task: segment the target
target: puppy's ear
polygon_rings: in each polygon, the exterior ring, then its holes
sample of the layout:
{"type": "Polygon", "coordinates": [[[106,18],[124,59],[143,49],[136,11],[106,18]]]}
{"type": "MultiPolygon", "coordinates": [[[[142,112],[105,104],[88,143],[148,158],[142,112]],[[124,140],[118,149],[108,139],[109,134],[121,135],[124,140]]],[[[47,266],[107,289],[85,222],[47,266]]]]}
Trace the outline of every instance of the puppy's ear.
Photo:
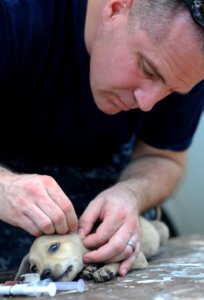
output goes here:
{"type": "Polygon", "coordinates": [[[15,280],[18,281],[22,279],[21,276],[22,275],[28,273],[30,273],[30,266],[29,259],[29,255],[27,254],[23,259],[21,263],[17,273],[15,277],[15,280]]]}

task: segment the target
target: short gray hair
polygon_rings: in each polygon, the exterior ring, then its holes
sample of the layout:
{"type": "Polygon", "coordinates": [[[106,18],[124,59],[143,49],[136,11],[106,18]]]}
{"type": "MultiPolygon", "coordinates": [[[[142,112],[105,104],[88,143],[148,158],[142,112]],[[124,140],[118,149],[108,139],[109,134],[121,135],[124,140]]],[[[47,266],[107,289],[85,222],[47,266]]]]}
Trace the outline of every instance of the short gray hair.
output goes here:
{"type": "MultiPolygon", "coordinates": [[[[188,10],[186,6],[183,1],[179,0],[133,0],[132,9],[131,7],[130,13],[129,24],[133,24],[134,21],[139,22],[139,25],[156,40],[159,39],[160,41],[165,38],[169,31],[171,27],[172,22],[179,14],[184,13],[188,13],[188,10]]],[[[195,24],[195,26],[190,26],[189,32],[195,39],[195,35],[200,41],[200,49],[204,54],[204,30],[195,24]]],[[[130,30],[134,26],[129,26],[130,30]]]]}

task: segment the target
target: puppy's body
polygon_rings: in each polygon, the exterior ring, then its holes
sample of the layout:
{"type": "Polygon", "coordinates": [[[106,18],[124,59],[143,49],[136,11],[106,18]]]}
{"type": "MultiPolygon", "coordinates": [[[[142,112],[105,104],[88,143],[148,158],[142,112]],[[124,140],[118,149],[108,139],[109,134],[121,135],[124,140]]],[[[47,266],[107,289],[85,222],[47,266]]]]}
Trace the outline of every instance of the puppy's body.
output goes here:
{"type": "MultiPolygon", "coordinates": [[[[72,281],[81,271],[85,277],[89,279],[94,279],[95,282],[109,280],[118,274],[119,263],[113,263],[107,264],[99,268],[95,265],[85,265],[83,262],[83,255],[90,250],[84,247],[81,238],[78,234],[71,233],[64,235],[45,235],[37,238],[32,245],[28,254],[24,258],[21,264],[15,279],[19,280],[21,275],[30,272],[38,272],[42,279],[50,277],[54,281],[72,281]]],[[[165,224],[159,221],[148,221],[142,217],[140,217],[140,223],[142,232],[141,249],[130,270],[145,268],[148,264],[147,260],[157,253],[161,244],[167,240],[169,236],[168,229],[165,224]]]]}

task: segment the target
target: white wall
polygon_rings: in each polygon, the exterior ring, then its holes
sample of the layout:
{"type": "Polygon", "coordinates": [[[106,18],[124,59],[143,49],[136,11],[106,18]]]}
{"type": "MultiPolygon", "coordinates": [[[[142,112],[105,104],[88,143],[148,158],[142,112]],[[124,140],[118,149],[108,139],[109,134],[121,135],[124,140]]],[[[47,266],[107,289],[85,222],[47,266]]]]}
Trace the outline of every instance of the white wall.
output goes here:
{"type": "Polygon", "coordinates": [[[198,128],[194,137],[193,143],[189,150],[189,157],[187,170],[183,180],[179,188],[175,194],[163,205],[164,209],[173,221],[176,226],[178,233],[183,235],[197,233],[204,233],[204,114],[203,112],[198,128]]]}

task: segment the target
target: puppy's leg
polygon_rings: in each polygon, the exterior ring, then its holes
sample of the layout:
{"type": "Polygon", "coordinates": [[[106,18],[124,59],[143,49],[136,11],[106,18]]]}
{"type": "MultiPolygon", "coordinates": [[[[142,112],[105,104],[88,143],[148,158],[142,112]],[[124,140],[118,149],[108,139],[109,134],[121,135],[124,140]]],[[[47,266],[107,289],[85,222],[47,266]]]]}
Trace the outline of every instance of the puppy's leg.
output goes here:
{"type": "Polygon", "coordinates": [[[86,279],[92,279],[96,282],[102,282],[107,281],[112,279],[118,274],[119,264],[120,263],[109,263],[111,264],[107,264],[102,267],[100,267],[96,265],[88,265],[83,269],[82,274],[86,279]]]}
{"type": "Polygon", "coordinates": [[[82,273],[81,271],[83,277],[89,280],[93,279],[93,275],[95,271],[99,269],[99,266],[95,264],[90,264],[88,265],[87,265],[83,268],[82,273]]]}
{"type": "Polygon", "coordinates": [[[167,225],[161,221],[153,220],[155,221],[151,221],[151,223],[156,229],[157,230],[160,237],[160,245],[162,245],[167,242],[167,241],[169,238],[170,234],[169,229],[167,225]]]}
{"type": "MultiPolygon", "coordinates": [[[[119,263],[109,263],[111,264],[107,264],[104,266],[95,271],[92,275],[95,282],[102,282],[107,281],[113,279],[117,274],[118,276],[119,267],[119,263]]],[[[148,266],[148,263],[143,253],[140,251],[138,255],[132,265],[130,269],[130,271],[133,270],[142,269],[148,266]]]]}
{"type": "Polygon", "coordinates": [[[114,278],[118,273],[119,267],[119,263],[109,263],[111,264],[107,264],[97,270],[93,273],[93,280],[96,282],[102,282],[110,280],[114,278]]]}
{"type": "MultiPolygon", "coordinates": [[[[117,275],[118,275],[119,267],[119,263],[109,263],[111,264],[107,264],[102,267],[98,268],[98,266],[96,265],[88,265],[83,269],[82,274],[86,279],[92,279],[96,282],[103,282],[108,281],[112,279],[117,275]]],[[[142,269],[148,266],[148,263],[143,253],[140,251],[138,255],[132,265],[130,269],[131,270],[142,269]]]]}
{"type": "Polygon", "coordinates": [[[138,255],[135,259],[130,269],[130,271],[133,270],[142,269],[147,267],[148,265],[147,259],[146,258],[142,251],[140,251],[138,255]]]}

